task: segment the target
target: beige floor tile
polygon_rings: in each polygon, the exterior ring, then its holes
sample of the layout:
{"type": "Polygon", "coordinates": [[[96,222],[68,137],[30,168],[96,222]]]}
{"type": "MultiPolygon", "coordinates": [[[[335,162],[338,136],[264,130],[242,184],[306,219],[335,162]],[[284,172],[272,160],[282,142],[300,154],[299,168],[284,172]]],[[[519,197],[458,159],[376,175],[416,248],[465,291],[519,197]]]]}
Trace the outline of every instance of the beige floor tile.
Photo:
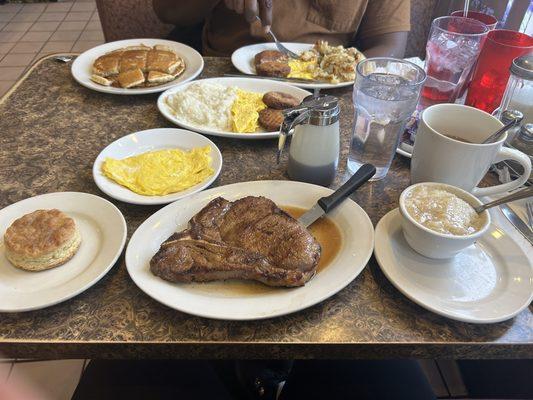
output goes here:
{"type": "Polygon", "coordinates": [[[31,22],[9,22],[3,29],[3,31],[24,32],[28,30],[31,27],[33,23],[31,22]]]}
{"type": "Polygon", "coordinates": [[[72,49],[73,52],[82,52],[104,43],[103,41],[82,41],[78,40],[75,44],[72,49]]]}
{"type": "Polygon", "coordinates": [[[44,397],[55,400],[70,400],[79,381],[83,366],[83,360],[57,360],[55,361],[29,362],[19,363],[15,363],[12,371],[9,380],[25,379],[32,382],[43,391],[44,397]]]}
{"type": "Polygon", "coordinates": [[[87,26],[87,22],[85,21],[65,21],[61,22],[57,30],[60,31],[81,31],[87,26]]]}
{"type": "Polygon", "coordinates": [[[17,43],[11,48],[10,53],[16,54],[19,53],[36,53],[40,51],[40,50],[43,46],[45,42],[20,42],[18,43],[17,43]]]}
{"type": "Polygon", "coordinates": [[[38,20],[39,21],[63,21],[64,19],[67,14],[66,12],[48,12],[41,14],[41,15],[38,20]]]}
{"type": "Polygon", "coordinates": [[[40,13],[46,10],[46,4],[32,3],[34,4],[25,4],[20,12],[25,13],[40,13]]]}
{"type": "Polygon", "coordinates": [[[87,24],[85,28],[85,30],[102,30],[102,28],[100,20],[90,20],[87,24]]]}
{"type": "MultiPolygon", "coordinates": [[[[2,60],[2,58],[7,54],[3,53],[0,53],[0,60],[2,60]]],[[[0,361],[1,363],[1,358],[0,361]]]]}
{"type": "Polygon", "coordinates": [[[28,42],[35,41],[39,42],[48,40],[52,34],[52,32],[28,32],[19,40],[22,41],[26,41],[28,42]]]}
{"type": "Polygon", "coordinates": [[[0,79],[4,81],[13,81],[17,79],[24,70],[26,68],[22,67],[0,67],[0,79]]]}
{"type": "Polygon", "coordinates": [[[53,32],[57,29],[61,22],[57,21],[48,21],[46,22],[42,21],[38,21],[33,24],[29,30],[32,31],[44,31],[53,32]]]}
{"type": "Polygon", "coordinates": [[[8,53],[15,45],[15,43],[13,42],[0,42],[0,53],[8,53]]]}
{"type": "MultiPolygon", "coordinates": [[[[12,362],[5,359],[5,363],[3,359],[1,362],[0,360],[0,382],[6,382],[10,374],[12,367],[12,362]]],[[[11,86],[14,82],[4,82],[0,81],[0,97],[2,97],[7,91],[11,86]]]]}
{"type": "Polygon", "coordinates": [[[49,42],[45,44],[45,46],[41,49],[40,53],[47,53],[66,52],[70,52],[75,42],[76,41],[57,41],[55,42],[49,42]]]}
{"type": "Polygon", "coordinates": [[[89,12],[71,12],[69,13],[68,13],[65,19],[65,21],[89,21],[93,13],[89,12]]]}
{"type": "Polygon", "coordinates": [[[0,43],[16,42],[20,40],[24,35],[26,33],[22,32],[11,32],[3,31],[1,32],[0,33],[0,43]]]}
{"type": "Polygon", "coordinates": [[[5,4],[0,6],[0,12],[5,13],[9,12],[10,13],[16,13],[22,9],[23,5],[21,4],[5,4]]]}
{"type": "Polygon", "coordinates": [[[9,54],[4,57],[0,62],[0,67],[25,67],[30,64],[33,59],[36,55],[33,53],[26,53],[22,54],[9,54]]]}
{"type": "Polygon", "coordinates": [[[99,15],[97,10],[95,11],[94,12],[91,17],[91,21],[100,21],[99,15]]]}
{"type": "MultiPolygon", "coordinates": [[[[52,34],[52,35],[49,40],[49,41],[53,42],[54,41],[70,41],[74,42],[80,38],[81,31],[57,31],[52,34]]],[[[98,41],[98,38],[93,39],[98,41]]]]}
{"type": "Polygon", "coordinates": [[[2,30],[8,23],[6,22],[0,22],[0,30],[2,30]]]}
{"type": "Polygon", "coordinates": [[[92,2],[78,2],[74,4],[70,11],[76,12],[83,11],[92,11],[96,9],[96,4],[92,2]]]}
{"type": "Polygon", "coordinates": [[[25,22],[32,22],[37,21],[41,14],[39,13],[18,13],[13,17],[12,21],[25,22]]]}
{"type": "Polygon", "coordinates": [[[0,22],[8,22],[12,20],[12,18],[17,14],[10,12],[1,12],[0,15],[0,22]]]}
{"type": "Polygon", "coordinates": [[[71,8],[74,3],[72,2],[65,2],[63,3],[52,3],[48,4],[46,9],[45,12],[68,12],[71,8]]]}
{"type": "Polygon", "coordinates": [[[82,32],[80,38],[79,36],[79,40],[87,41],[92,40],[99,40],[103,41],[104,40],[104,36],[102,31],[101,30],[97,30],[89,31],[91,30],[87,30],[83,32],[82,32]]]}

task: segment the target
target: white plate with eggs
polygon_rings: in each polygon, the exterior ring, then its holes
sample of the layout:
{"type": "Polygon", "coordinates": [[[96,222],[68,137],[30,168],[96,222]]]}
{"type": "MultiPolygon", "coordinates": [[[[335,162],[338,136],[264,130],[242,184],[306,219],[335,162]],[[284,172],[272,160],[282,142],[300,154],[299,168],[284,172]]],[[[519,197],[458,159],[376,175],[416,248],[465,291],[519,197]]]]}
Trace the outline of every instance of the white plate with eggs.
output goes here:
{"type": "Polygon", "coordinates": [[[96,184],[103,192],[117,200],[133,204],[145,205],[166,204],[188,196],[204,189],[211,185],[219,175],[222,167],[222,156],[217,146],[210,140],[204,136],[197,133],[181,129],[169,128],[157,128],[136,132],[120,138],[103,149],[97,157],[93,165],[93,178],[96,184]],[[149,152],[168,149],[180,149],[185,151],[206,146],[210,148],[210,166],[213,172],[210,176],[186,189],[164,195],[142,195],[135,192],[107,177],[102,171],[102,165],[107,158],[119,160],[149,152]]]}
{"type": "Polygon", "coordinates": [[[0,312],[18,312],[35,310],[51,306],[69,299],[81,293],[99,281],[114,265],[121,253],[126,241],[127,231],[125,219],[119,209],[107,200],[92,194],[76,192],[60,192],[41,195],[20,201],[0,210],[0,233],[3,238],[8,228],[17,219],[37,210],[58,209],[74,220],[81,237],[81,243],[74,256],[63,264],[53,268],[37,272],[29,271],[15,267],[6,257],[6,249],[3,239],[0,246],[0,312]]]}
{"type": "Polygon", "coordinates": [[[282,92],[293,96],[301,102],[306,97],[312,94],[308,91],[280,82],[269,80],[246,78],[223,77],[198,80],[184,84],[168,90],[160,95],[157,105],[160,112],[166,119],[181,127],[208,135],[240,139],[269,139],[278,137],[278,131],[266,131],[260,127],[255,132],[241,133],[232,131],[231,109],[235,96],[229,93],[234,88],[241,89],[248,92],[263,94],[272,91],[282,92]],[[184,94],[193,85],[204,85],[202,90],[197,89],[193,96],[184,94]]]}
{"type": "MultiPolygon", "coordinates": [[[[244,46],[234,51],[231,57],[232,64],[242,73],[250,75],[257,75],[254,64],[254,58],[256,54],[266,50],[278,50],[275,43],[258,43],[260,44],[255,44],[244,46]]],[[[287,82],[290,84],[301,88],[312,89],[328,89],[344,87],[353,85],[355,81],[351,81],[335,83],[316,82],[304,83],[299,83],[287,82]]],[[[292,42],[284,42],[283,45],[295,53],[298,54],[313,48],[313,44],[292,42]]]]}

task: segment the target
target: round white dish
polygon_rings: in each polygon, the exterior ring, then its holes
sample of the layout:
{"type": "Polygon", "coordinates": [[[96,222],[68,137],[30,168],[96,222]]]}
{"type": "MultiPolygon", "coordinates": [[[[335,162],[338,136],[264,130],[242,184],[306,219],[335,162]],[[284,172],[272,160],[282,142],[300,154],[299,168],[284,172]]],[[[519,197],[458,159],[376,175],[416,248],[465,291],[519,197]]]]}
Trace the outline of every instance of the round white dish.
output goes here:
{"type": "Polygon", "coordinates": [[[203,71],[204,63],[202,56],[194,49],[186,45],[173,41],[161,39],[145,39],[130,39],[111,42],[100,45],[84,52],[75,59],[71,68],[71,72],[75,80],[83,86],[99,92],[123,95],[136,95],[161,92],[182,83],[190,81],[197,77],[203,71]],[[153,46],[158,44],[167,46],[173,49],[185,62],[186,66],[184,72],[173,81],[158,86],[126,89],[100,85],[92,81],[90,78],[92,74],[92,65],[97,58],[105,54],[123,47],[141,45],[153,46]]]}
{"type": "Polygon", "coordinates": [[[483,205],[481,201],[471,194],[455,186],[440,183],[430,182],[424,182],[412,185],[403,190],[399,199],[399,208],[402,219],[402,227],[404,236],[408,244],[421,255],[434,259],[448,259],[456,255],[471,245],[486,233],[491,223],[491,218],[488,209],[477,215],[482,218],[483,226],[473,233],[466,235],[460,235],[446,234],[435,231],[425,226],[413,217],[409,212],[406,205],[406,201],[410,193],[417,188],[422,187],[431,188],[445,191],[454,195],[463,200],[473,207],[477,207],[483,205]]]}
{"type": "Polygon", "coordinates": [[[62,302],[75,296],[84,291],[100,280],[112,267],[120,255],[124,246],[127,234],[127,227],[122,213],[110,202],[102,198],[88,193],[70,192],[56,192],[37,196],[20,201],[0,210],[0,232],[2,236],[14,220],[38,209],[59,209],[74,219],[80,230],[82,239],[78,252],[67,263],[55,268],[39,272],[28,272],[12,266],[5,256],[5,248],[2,240],[0,247],[0,312],[17,312],[41,309],[62,302]]]}
{"type": "MultiPolygon", "coordinates": [[[[256,75],[256,72],[254,64],[254,58],[257,53],[266,50],[278,50],[275,43],[260,43],[251,45],[244,46],[236,50],[232,53],[231,60],[236,69],[245,74],[256,75]]],[[[329,83],[297,83],[287,82],[291,85],[303,88],[314,89],[327,89],[344,87],[353,85],[354,81],[348,81],[335,84],[329,83]]],[[[283,42],[283,45],[297,54],[312,48],[314,44],[304,43],[283,42]]]]}
{"type": "Polygon", "coordinates": [[[166,99],[177,92],[185,90],[191,84],[199,82],[204,82],[214,84],[219,84],[225,86],[233,86],[244,90],[261,93],[265,93],[269,91],[280,91],[291,95],[301,100],[312,94],[304,90],[285,83],[269,80],[246,78],[223,77],[221,78],[210,78],[184,84],[166,91],[159,96],[157,104],[159,110],[166,119],[175,124],[184,128],[208,135],[233,138],[242,139],[269,139],[278,137],[278,132],[269,132],[239,133],[223,131],[212,128],[188,124],[178,119],[167,104],[166,99]]]}
{"type": "Polygon", "coordinates": [[[398,209],[391,211],[381,219],[376,227],[376,237],[374,254],[384,274],[398,290],[414,302],[427,309],[438,314],[455,320],[472,323],[496,323],[512,318],[528,306],[533,299],[533,267],[527,256],[508,234],[492,224],[486,234],[473,245],[469,247],[452,259],[444,260],[430,259],[422,256],[409,247],[403,235],[401,227],[401,216],[398,209]]]}
{"type": "Polygon", "coordinates": [[[123,137],[113,142],[103,149],[97,157],[93,165],[93,178],[98,188],[114,199],[133,204],[145,205],[166,204],[185,197],[202,190],[209,186],[218,176],[222,167],[222,156],[219,149],[211,140],[197,133],[181,129],[169,128],[157,128],[136,132],[123,137]],[[101,171],[102,164],[107,157],[121,159],[151,151],[173,148],[178,148],[187,150],[197,147],[204,147],[210,145],[212,161],[211,165],[214,171],[213,175],[202,182],[186,190],[162,196],[147,196],[138,194],[108,178],[101,171]]]}
{"type": "Polygon", "coordinates": [[[133,234],[126,251],[126,263],[129,274],[140,289],[156,300],[174,309],[194,315],[210,318],[226,320],[251,320],[262,319],[289,314],[306,308],[318,303],[338,292],[356,278],[366,265],[372,253],[374,238],[373,226],[366,212],[351,200],[346,200],[331,212],[328,216],[338,227],[342,234],[342,243],[340,251],[328,266],[321,271],[302,288],[270,288],[260,285],[264,290],[257,292],[241,289],[249,287],[245,282],[236,286],[234,282],[225,282],[177,284],[166,281],[152,274],[149,269],[149,261],[158,250],[161,243],[173,233],[185,229],[190,218],[199,211],[210,201],[219,196],[233,200],[249,195],[268,197],[281,206],[294,206],[309,209],[321,197],[331,194],[333,190],[318,186],[304,183],[287,181],[256,181],[239,183],[215,188],[204,191],[166,206],[147,219],[133,234]]]}

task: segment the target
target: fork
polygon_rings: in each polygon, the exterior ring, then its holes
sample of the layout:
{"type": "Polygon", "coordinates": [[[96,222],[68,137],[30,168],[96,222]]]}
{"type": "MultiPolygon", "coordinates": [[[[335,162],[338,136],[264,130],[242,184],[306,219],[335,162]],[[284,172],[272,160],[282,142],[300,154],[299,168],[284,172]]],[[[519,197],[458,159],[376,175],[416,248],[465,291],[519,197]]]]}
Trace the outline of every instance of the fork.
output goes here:
{"type": "MultiPolygon", "coordinates": [[[[291,58],[298,59],[299,55],[291,51],[282,44],[276,37],[271,28],[268,33],[269,33],[273,40],[274,40],[275,44],[279,51],[291,58]]],[[[260,17],[256,15],[255,19],[261,22],[261,21],[260,17]]]]}
{"type": "Polygon", "coordinates": [[[533,231],[533,201],[527,201],[526,204],[527,220],[530,229],[533,231]]]}

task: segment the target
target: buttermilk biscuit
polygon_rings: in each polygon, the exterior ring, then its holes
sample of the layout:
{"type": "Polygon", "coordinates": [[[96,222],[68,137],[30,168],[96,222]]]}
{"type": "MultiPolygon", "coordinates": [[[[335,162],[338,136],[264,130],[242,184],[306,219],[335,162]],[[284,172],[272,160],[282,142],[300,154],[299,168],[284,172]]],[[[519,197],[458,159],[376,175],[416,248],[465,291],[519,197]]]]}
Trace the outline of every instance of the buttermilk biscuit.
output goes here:
{"type": "Polygon", "coordinates": [[[73,219],[57,209],[50,210],[38,210],[28,214],[14,221],[6,231],[4,238],[7,259],[16,267],[30,271],[40,271],[52,268],[63,264],[75,255],[81,243],[80,233],[73,219]]]}

